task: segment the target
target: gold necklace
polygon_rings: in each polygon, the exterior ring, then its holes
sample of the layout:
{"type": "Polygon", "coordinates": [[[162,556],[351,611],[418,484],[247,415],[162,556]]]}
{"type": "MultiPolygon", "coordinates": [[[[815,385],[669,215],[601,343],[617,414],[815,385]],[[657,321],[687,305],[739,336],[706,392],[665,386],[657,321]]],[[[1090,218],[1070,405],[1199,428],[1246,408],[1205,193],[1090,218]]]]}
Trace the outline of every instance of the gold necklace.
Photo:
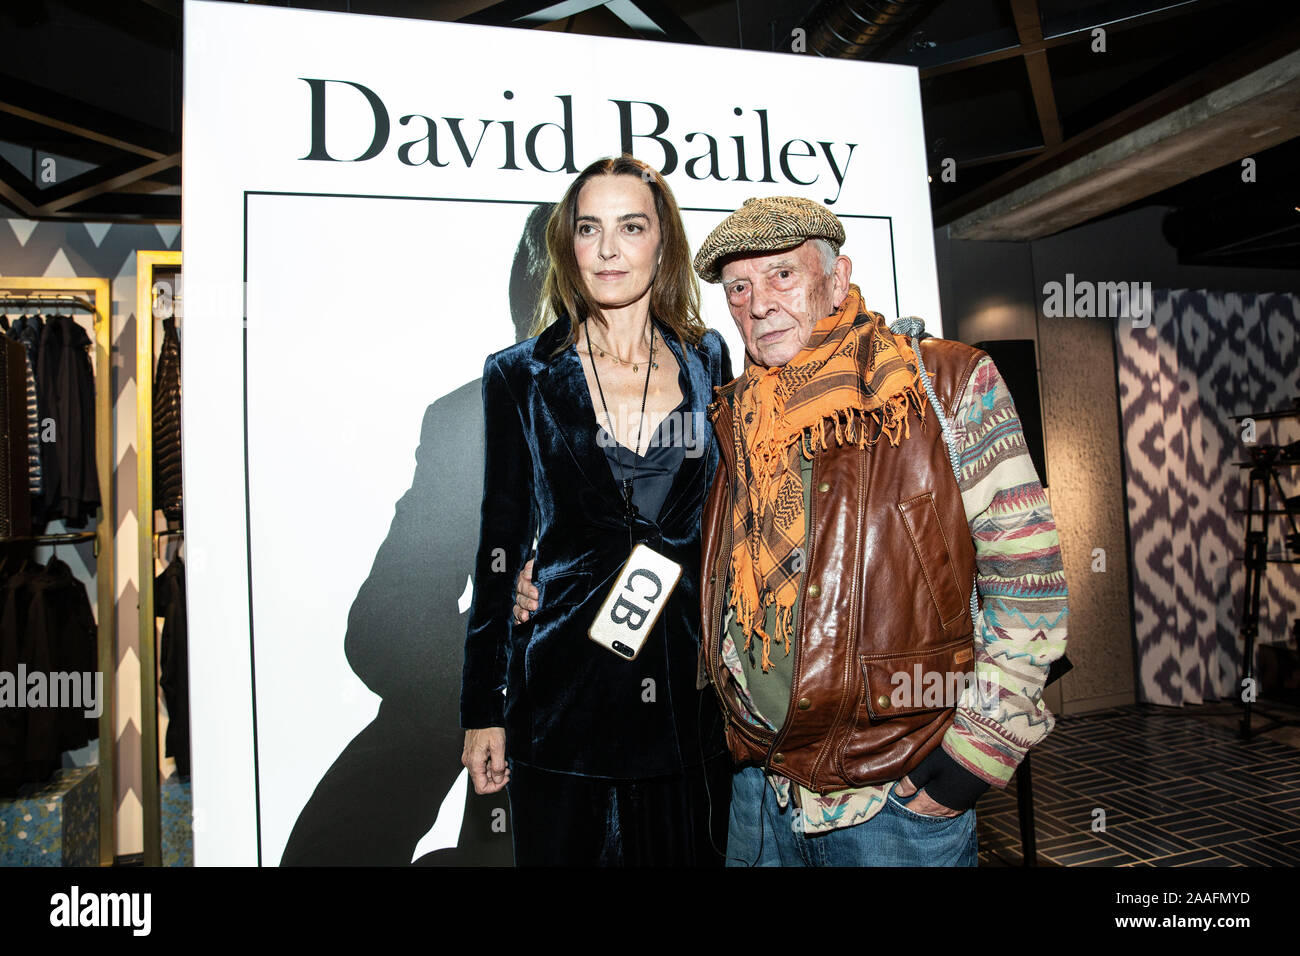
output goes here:
{"type": "MultiPolygon", "coordinates": [[[[635,363],[623,361],[611,352],[605,351],[601,345],[596,344],[596,351],[603,358],[608,358],[620,365],[630,365],[634,373],[639,370],[639,361],[635,363]]],[[[654,361],[655,347],[655,329],[651,326],[651,338],[649,350],[652,370],[658,370],[660,364],[654,361]]],[[[593,343],[588,326],[587,335],[589,345],[593,343]]]]}

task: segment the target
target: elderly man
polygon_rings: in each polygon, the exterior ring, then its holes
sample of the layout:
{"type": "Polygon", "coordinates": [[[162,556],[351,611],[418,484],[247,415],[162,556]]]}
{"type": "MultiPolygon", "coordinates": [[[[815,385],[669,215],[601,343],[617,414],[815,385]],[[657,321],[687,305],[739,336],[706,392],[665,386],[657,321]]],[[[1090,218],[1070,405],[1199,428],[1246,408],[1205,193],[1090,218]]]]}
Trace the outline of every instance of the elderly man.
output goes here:
{"type": "MultiPolygon", "coordinates": [[[[701,679],[712,683],[726,717],[728,743],[735,762],[727,850],[730,865],[977,865],[974,803],[989,786],[1004,787],[1029,748],[1049,734],[1055,720],[1040,700],[1049,665],[1065,652],[1066,591],[1057,533],[1007,389],[987,353],[959,343],[918,336],[919,321],[897,323],[898,335],[862,303],[838,219],[822,205],[799,197],[750,199],[709,234],[693,263],[702,280],[721,284],[748,353],[745,373],[720,391],[710,410],[723,455],[703,516],[701,679]]],[[[536,607],[524,590],[519,606],[536,607]]]]}

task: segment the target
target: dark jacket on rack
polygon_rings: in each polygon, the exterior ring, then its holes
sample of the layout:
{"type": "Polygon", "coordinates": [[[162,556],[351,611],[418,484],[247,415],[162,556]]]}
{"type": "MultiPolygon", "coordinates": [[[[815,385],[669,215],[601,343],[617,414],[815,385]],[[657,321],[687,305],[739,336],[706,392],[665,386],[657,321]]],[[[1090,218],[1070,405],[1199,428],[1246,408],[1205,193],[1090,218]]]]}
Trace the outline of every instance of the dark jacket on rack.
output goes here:
{"type": "Polygon", "coordinates": [[[28,454],[28,417],[27,400],[29,387],[25,349],[18,341],[0,337],[0,536],[9,537],[30,534],[31,508],[29,485],[30,480],[28,454]]]}
{"type": "Polygon", "coordinates": [[[178,774],[190,774],[187,625],[184,566],[180,558],[175,558],[155,580],[155,615],[164,619],[160,640],[161,646],[159,657],[161,675],[160,680],[168,716],[168,723],[165,735],[165,755],[174,758],[178,774]]]}
{"type": "Polygon", "coordinates": [[[182,517],[181,423],[180,344],[174,318],[169,318],[163,320],[163,340],[155,377],[153,403],[153,487],[155,508],[160,509],[169,521],[180,521],[182,517]]]}
{"type": "Polygon", "coordinates": [[[24,346],[25,356],[28,484],[33,506],[38,506],[42,489],[41,465],[40,417],[35,371],[38,363],[39,343],[43,329],[40,316],[26,315],[15,320],[7,330],[8,337],[24,346]]]}
{"type": "Polygon", "coordinates": [[[101,501],[96,470],[95,397],[94,379],[87,350],[92,343],[82,326],[69,315],[56,315],[47,319],[40,345],[37,373],[38,398],[42,416],[42,465],[44,520],[62,519],[69,527],[82,528],[94,515],[101,501]],[[52,441],[47,433],[47,419],[52,420],[52,441]]]}
{"type": "Polygon", "coordinates": [[[677,773],[721,753],[724,747],[718,709],[704,701],[696,684],[699,625],[700,513],[719,455],[704,415],[714,388],[730,378],[729,358],[721,336],[709,330],[698,347],[683,347],[669,327],[655,323],[687,377],[689,408],[701,454],[684,458],[656,522],[638,515],[633,536],[683,566],[681,578],[635,662],[622,659],[588,638],[588,628],[630,553],[622,499],[597,434],[597,421],[580,359],[574,346],[554,353],[570,329],[563,317],[539,335],[488,357],[484,367],[485,465],[480,534],[464,664],[460,719],[464,728],[505,727],[507,757],[540,768],[584,775],[625,779],[677,773]],[[538,609],[524,624],[512,624],[513,584],[538,534],[534,579],[540,592],[538,609]]]}
{"type": "Polygon", "coordinates": [[[23,695],[23,704],[9,700],[0,710],[0,792],[12,793],[20,783],[44,781],[59,766],[61,752],[81,747],[97,735],[96,718],[85,715],[97,705],[102,708],[107,690],[101,678],[97,688],[92,678],[97,670],[97,631],[86,591],[65,562],[53,557],[45,568],[36,563],[9,576],[0,587],[0,671],[13,676],[12,692],[23,695]],[[34,687],[29,676],[44,674],[43,699],[30,699],[34,687]],[[27,677],[26,686],[16,686],[20,667],[27,677]]]}

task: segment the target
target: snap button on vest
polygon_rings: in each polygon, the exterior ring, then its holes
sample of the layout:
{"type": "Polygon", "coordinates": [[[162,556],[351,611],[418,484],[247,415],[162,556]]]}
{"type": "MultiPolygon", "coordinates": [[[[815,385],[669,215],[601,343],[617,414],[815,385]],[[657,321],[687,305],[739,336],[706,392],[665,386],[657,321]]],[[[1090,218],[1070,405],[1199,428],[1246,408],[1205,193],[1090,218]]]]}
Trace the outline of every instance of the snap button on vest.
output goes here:
{"type": "Polygon", "coordinates": [[[820,595],[820,586],[814,583],[808,587],[808,595],[814,598],[820,595]]]}
{"type": "Polygon", "coordinates": [[[797,703],[798,708],[802,710],[807,710],[813,705],[809,697],[801,697],[797,703]]]}
{"type": "Polygon", "coordinates": [[[883,709],[888,707],[890,703],[890,698],[886,695],[879,695],[876,701],[878,707],[883,709]]]}
{"type": "Polygon", "coordinates": [[[823,493],[828,491],[830,487],[829,482],[823,481],[818,484],[817,490],[823,493]]]}
{"type": "Polygon", "coordinates": [[[783,763],[785,758],[783,754],[778,752],[773,756],[772,760],[773,764],[777,764],[778,765],[783,763]]]}

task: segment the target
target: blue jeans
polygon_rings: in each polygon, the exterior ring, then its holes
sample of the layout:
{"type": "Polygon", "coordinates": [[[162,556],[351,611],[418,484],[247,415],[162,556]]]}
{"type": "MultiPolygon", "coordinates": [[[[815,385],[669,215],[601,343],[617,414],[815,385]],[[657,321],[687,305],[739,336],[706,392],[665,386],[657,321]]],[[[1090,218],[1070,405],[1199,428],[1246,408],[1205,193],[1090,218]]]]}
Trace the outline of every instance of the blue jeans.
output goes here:
{"type": "Polygon", "coordinates": [[[971,808],[954,818],[923,815],[906,807],[916,794],[901,799],[890,789],[885,806],[869,819],[856,825],[806,834],[799,824],[799,810],[791,804],[781,809],[761,770],[749,765],[733,775],[726,866],[978,866],[975,809],[971,808]]]}

